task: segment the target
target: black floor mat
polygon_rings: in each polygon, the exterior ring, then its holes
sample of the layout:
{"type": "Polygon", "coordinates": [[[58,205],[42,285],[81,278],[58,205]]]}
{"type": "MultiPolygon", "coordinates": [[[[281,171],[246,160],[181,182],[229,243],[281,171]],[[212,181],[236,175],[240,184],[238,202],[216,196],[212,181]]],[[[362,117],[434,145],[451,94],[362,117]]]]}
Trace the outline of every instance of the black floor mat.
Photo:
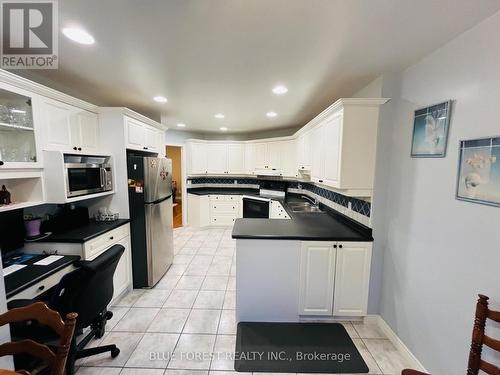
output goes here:
{"type": "Polygon", "coordinates": [[[339,323],[267,323],[239,322],[237,330],[235,366],[236,371],[257,372],[294,372],[317,373],[367,373],[369,369],[343,326],[339,323]]]}

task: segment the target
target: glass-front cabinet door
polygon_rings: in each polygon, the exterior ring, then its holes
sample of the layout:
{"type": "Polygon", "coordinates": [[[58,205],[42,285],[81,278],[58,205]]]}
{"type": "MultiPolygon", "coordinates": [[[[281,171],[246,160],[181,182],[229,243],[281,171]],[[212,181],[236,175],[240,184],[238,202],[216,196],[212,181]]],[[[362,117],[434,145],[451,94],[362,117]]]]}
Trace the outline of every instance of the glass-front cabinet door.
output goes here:
{"type": "Polygon", "coordinates": [[[37,155],[34,124],[33,117],[32,98],[28,96],[23,95],[9,91],[0,88],[0,168],[4,167],[25,167],[37,165],[37,155]]]}

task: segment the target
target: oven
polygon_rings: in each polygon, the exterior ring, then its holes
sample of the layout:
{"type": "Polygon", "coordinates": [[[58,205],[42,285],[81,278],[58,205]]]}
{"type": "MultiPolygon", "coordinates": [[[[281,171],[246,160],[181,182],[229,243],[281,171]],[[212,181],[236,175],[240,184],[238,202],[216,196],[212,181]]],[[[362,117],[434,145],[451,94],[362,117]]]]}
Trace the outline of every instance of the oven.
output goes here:
{"type": "Polygon", "coordinates": [[[110,156],[100,156],[78,155],[64,154],[64,169],[66,181],[66,194],[67,198],[109,191],[113,190],[112,168],[110,162],[110,156]]]}
{"type": "Polygon", "coordinates": [[[243,218],[269,218],[270,204],[270,200],[268,199],[256,197],[248,197],[244,196],[242,200],[243,202],[243,218]]]}

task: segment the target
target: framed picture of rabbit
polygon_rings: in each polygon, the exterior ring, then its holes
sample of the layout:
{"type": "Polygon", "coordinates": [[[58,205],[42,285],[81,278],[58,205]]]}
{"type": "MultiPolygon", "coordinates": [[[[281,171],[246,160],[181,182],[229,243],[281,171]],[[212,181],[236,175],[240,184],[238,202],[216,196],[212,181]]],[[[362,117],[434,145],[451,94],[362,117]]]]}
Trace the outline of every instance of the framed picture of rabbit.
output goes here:
{"type": "Polygon", "coordinates": [[[418,109],[414,112],[414,120],[413,135],[411,153],[411,157],[441,158],[446,156],[447,144],[451,110],[451,100],[442,103],[418,109]]]}

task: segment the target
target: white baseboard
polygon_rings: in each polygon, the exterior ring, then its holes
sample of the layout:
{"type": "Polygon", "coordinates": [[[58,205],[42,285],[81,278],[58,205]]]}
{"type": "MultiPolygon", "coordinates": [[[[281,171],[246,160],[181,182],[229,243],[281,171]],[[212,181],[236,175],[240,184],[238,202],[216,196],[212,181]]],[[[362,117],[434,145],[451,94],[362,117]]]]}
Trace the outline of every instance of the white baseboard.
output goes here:
{"type": "Polygon", "coordinates": [[[416,357],[396,334],[380,315],[369,315],[364,318],[365,323],[377,325],[381,330],[387,337],[391,342],[406,358],[408,362],[412,364],[411,368],[419,371],[428,372],[416,357]]]}

